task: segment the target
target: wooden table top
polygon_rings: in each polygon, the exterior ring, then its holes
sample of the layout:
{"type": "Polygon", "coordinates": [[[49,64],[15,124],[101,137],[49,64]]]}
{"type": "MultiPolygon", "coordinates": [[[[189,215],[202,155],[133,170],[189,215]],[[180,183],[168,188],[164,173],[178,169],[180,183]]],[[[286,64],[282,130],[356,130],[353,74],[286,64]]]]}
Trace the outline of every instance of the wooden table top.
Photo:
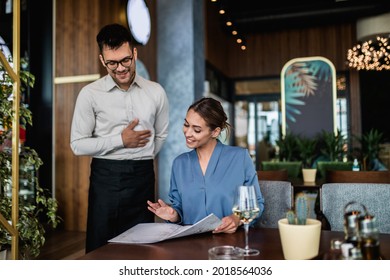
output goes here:
{"type": "MultiPolygon", "coordinates": [[[[239,229],[235,234],[212,234],[211,232],[174,239],[151,244],[124,244],[110,243],[95,250],[87,254],[80,258],[86,260],[204,260],[208,259],[208,249],[215,246],[230,245],[244,247],[244,233],[243,229],[239,229]]],[[[284,260],[278,229],[271,229],[251,228],[249,235],[249,246],[260,250],[260,255],[252,257],[247,257],[247,259],[275,260],[284,260]]],[[[343,232],[326,231],[322,231],[321,236],[320,247],[318,259],[322,259],[322,256],[329,250],[331,238],[337,238],[341,239],[345,236],[343,232]]],[[[390,234],[381,234],[380,239],[380,248],[384,259],[390,259],[390,234]]]]}

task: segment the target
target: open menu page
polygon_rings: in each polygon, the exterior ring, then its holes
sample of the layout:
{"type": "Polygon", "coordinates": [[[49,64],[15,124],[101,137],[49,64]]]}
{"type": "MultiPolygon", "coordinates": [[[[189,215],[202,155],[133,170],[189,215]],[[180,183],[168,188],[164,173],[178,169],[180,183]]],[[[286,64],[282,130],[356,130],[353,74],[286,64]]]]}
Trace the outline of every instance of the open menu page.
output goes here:
{"type": "Polygon", "coordinates": [[[167,223],[140,223],[112,239],[107,242],[115,243],[154,243],[165,240],[175,238],[211,231],[213,230],[221,224],[221,220],[213,214],[211,214],[199,221],[193,225],[186,225],[184,226],[175,224],[167,223]]]}

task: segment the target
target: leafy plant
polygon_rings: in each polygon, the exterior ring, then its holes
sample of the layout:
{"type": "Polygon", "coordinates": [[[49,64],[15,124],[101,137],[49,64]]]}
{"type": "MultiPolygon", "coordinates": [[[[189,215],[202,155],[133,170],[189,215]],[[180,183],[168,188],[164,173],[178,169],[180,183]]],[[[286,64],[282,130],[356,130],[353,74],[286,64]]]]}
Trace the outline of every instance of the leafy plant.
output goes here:
{"type": "MultiPolygon", "coordinates": [[[[22,196],[19,196],[19,219],[16,226],[19,233],[19,251],[20,257],[24,259],[37,257],[45,241],[45,237],[46,227],[52,228],[56,228],[61,219],[57,214],[58,205],[56,200],[52,198],[49,192],[41,187],[36,174],[43,163],[36,151],[29,147],[21,144],[19,162],[20,166],[19,177],[23,179],[25,184],[34,186],[32,200],[26,199],[22,196]]],[[[0,97],[1,101],[0,106],[0,212],[6,220],[11,220],[12,206],[11,196],[12,182],[12,152],[10,139],[12,138],[12,122],[15,117],[15,113],[13,109],[13,83],[2,64],[0,64],[0,97]]],[[[19,111],[20,125],[23,129],[27,125],[32,125],[32,114],[27,105],[21,102],[19,111]]],[[[22,92],[28,87],[33,87],[36,78],[28,71],[21,70],[20,75],[22,92]]],[[[0,224],[0,246],[9,247],[11,244],[11,236],[0,224]]],[[[22,59],[22,64],[26,65],[26,61],[22,59]]]]}
{"type": "Polygon", "coordinates": [[[282,161],[292,161],[297,160],[298,156],[297,136],[293,134],[288,132],[283,137],[276,141],[276,143],[279,148],[279,160],[282,161]]]}
{"type": "Polygon", "coordinates": [[[317,156],[316,154],[317,146],[317,139],[315,138],[311,138],[303,136],[299,136],[301,137],[297,137],[297,144],[299,151],[299,156],[302,162],[304,168],[312,168],[314,161],[317,156]]]}
{"type": "Polygon", "coordinates": [[[364,134],[360,137],[354,137],[359,141],[361,145],[362,149],[363,162],[365,163],[366,169],[371,170],[379,170],[381,165],[379,158],[379,154],[382,149],[380,145],[383,141],[383,134],[376,129],[372,128],[371,130],[364,134]]]}
{"type": "Polygon", "coordinates": [[[344,136],[342,135],[340,130],[337,130],[337,133],[330,132],[326,131],[323,130],[319,135],[318,137],[318,141],[321,148],[320,149],[322,155],[329,161],[343,161],[343,159],[346,154],[345,148],[346,144],[346,140],[344,136]]]}

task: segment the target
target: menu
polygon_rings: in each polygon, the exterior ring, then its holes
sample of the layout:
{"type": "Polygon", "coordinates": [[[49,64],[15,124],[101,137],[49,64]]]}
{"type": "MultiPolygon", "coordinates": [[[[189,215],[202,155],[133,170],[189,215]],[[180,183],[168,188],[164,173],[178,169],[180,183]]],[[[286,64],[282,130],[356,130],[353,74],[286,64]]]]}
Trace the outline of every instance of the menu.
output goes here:
{"type": "Polygon", "coordinates": [[[169,239],[207,232],[213,230],[221,224],[221,220],[213,214],[211,214],[196,223],[192,225],[181,225],[169,223],[140,223],[112,239],[107,242],[116,243],[125,243],[129,244],[134,243],[154,243],[169,239]]]}

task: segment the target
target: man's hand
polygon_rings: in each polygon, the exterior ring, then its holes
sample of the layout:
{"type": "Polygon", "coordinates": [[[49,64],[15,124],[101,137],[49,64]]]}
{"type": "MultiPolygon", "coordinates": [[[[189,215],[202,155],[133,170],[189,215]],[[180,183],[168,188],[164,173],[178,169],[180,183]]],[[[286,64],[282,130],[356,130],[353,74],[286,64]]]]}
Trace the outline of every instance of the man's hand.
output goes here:
{"type": "Polygon", "coordinates": [[[143,147],[151,140],[147,139],[151,137],[151,131],[149,130],[145,130],[135,131],[134,128],[138,125],[139,121],[137,118],[130,122],[130,123],[122,132],[121,134],[124,147],[129,148],[138,148],[143,147]]]}

